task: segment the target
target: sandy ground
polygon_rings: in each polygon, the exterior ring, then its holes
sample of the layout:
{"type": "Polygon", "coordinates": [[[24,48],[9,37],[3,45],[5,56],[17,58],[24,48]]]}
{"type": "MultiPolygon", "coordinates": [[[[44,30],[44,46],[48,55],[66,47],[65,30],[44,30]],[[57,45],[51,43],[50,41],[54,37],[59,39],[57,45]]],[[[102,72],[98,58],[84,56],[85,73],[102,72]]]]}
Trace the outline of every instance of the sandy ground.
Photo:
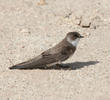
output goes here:
{"type": "Polygon", "coordinates": [[[110,0],[48,0],[44,1],[34,0],[0,0],[0,100],[110,100],[110,0]],[[60,70],[42,70],[38,69],[32,70],[9,70],[8,68],[14,64],[19,63],[36,56],[43,51],[53,46],[64,38],[67,32],[71,31],[77,31],[87,36],[81,40],[74,55],[68,60],[63,63],[69,63],[74,69],[60,70]]]}

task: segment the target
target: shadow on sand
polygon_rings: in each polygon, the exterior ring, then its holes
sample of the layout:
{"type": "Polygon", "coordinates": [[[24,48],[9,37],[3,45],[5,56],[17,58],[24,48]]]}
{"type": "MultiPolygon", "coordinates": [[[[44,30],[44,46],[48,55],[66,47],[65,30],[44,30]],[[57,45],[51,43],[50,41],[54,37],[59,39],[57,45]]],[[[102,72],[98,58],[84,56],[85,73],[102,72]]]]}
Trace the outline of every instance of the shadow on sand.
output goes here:
{"type": "MultiPolygon", "coordinates": [[[[47,70],[74,70],[82,68],[86,66],[89,67],[90,65],[94,65],[100,62],[98,61],[88,61],[86,62],[79,62],[69,63],[63,64],[59,66],[55,66],[48,68],[34,68],[30,70],[32,70],[36,69],[47,70]]],[[[28,70],[27,68],[26,70],[28,70]]],[[[24,68],[24,70],[25,70],[25,69],[24,68]]]]}

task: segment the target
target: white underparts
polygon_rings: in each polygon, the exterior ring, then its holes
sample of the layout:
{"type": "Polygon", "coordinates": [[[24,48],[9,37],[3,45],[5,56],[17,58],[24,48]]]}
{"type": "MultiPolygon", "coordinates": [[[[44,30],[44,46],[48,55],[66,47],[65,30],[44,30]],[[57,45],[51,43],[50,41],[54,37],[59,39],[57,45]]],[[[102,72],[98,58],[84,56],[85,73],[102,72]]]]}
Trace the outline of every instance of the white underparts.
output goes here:
{"type": "Polygon", "coordinates": [[[80,39],[81,38],[74,39],[76,40],[71,40],[68,38],[67,37],[67,41],[72,44],[72,45],[76,47],[77,46],[80,39]]]}
{"type": "Polygon", "coordinates": [[[73,41],[72,40],[72,45],[75,46],[77,46],[80,39],[78,38],[76,39],[73,41]]]}

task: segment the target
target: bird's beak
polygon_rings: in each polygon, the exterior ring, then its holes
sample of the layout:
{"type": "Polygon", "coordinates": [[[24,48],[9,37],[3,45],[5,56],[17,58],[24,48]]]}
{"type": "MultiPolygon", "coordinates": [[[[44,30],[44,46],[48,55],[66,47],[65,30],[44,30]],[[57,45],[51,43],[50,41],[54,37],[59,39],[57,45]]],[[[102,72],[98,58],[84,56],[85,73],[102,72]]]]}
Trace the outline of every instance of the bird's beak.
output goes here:
{"type": "Polygon", "coordinates": [[[79,39],[80,38],[84,38],[85,37],[80,35],[79,39]]]}

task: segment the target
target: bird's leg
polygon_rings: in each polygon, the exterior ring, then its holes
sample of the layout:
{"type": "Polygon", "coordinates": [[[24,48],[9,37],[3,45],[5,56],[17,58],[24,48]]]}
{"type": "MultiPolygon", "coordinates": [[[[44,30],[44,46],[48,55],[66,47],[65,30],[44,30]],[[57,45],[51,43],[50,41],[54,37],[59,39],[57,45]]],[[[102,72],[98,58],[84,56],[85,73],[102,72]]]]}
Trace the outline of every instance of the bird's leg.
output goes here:
{"type": "Polygon", "coordinates": [[[61,68],[65,66],[63,66],[61,61],[59,61],[54,63],[49,64],[45,65],[48,67],[45,68],[52,68],[52,66],[54,67],[57,68],[61,68]],[[55,65],[56,66],[54,66],[54,65],[55,65]]]}
{"type": "Polygon", "coordinates": [[[70,67],[66,65],[61,62],[60,62],[56,64],[57,67],[62,68],[66,68],[70,67]]]}
{"type": "Polygon", "coordinates": [[[55,65],[58,67],[63,67],[62,62],[60,61],[55,65]]]}

